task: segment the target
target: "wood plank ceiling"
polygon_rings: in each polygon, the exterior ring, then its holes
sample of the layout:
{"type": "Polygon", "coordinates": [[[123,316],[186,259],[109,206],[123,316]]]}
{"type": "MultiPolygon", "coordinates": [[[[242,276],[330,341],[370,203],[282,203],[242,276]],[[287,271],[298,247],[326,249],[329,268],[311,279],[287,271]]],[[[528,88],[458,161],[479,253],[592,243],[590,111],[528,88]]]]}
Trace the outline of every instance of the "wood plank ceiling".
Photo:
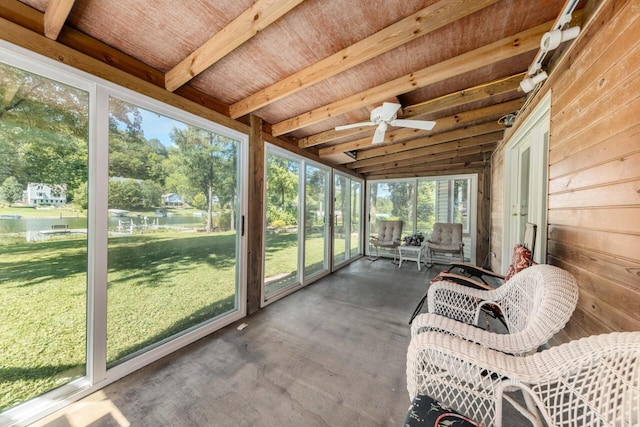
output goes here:
{"type": "Polygon", "coordinates": [[[406,0],[400,1],[378,0],[155,0],[151,2],[131,0],[6,0],[0,10],[1,17],[32,28],[43,22],[44,35],[104,61],[103,48],[113,48],[149,67],[158,78],[148,80],[192,99],[206,96],[219,112],[248,123],[248,113],[262,117],[267,131],[325,159],[329,163],[340,164],[369,178],[421,176],[479,170],[502,137],[505,128],[497,119],[522,107],[525,95],[517,87],[538,49],[541,36],[550,29],[566,0],[406,0]],[[397,117],[436,121],[436,126],[429,131],[389,126],[383,144],[370,143],[376,126],[334,131],[335,126],[368,121],[371,110],[386,101],[402,104],[397,117]],[[93,42],[78,42],[78,32],[93,42]]]}

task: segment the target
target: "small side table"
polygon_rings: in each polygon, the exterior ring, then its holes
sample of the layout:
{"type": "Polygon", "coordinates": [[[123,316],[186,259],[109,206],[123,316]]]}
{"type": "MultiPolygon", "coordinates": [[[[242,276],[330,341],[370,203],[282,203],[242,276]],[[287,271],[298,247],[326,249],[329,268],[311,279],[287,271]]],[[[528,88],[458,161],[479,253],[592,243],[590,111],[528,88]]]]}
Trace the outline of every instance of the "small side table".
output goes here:
{"type": "Polygon", "coordinates": [[[398,268],[402,267],[402,261],[415,261],[419,272],[421,268],[422,259],[425,254],[426,244],[423,244],[419,246],[412,246],[402,245],[398,247],[399,255],[399,264],[398,268]]]}

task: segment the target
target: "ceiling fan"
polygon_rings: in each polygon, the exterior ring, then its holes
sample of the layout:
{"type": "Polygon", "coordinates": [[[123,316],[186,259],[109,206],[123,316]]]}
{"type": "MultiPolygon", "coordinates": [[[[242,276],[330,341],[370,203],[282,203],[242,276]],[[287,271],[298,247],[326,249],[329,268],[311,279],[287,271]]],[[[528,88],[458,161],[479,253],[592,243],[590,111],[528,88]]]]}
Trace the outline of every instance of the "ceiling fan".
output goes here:
{"type": "Polygon", "coordinates": [[[426,130],[430,130],[437,124],[433,121],[397,119],[397,111],[401,108],[401,104],[384,102],[382,106],[376,108],[371,112],[370,121],[339,126],[335,128],[336,131],[365,126],[378,126],[374,134],[372,142],[374,144],[383,142],[388,125],[400,127],[405,127],[426,130]]]}

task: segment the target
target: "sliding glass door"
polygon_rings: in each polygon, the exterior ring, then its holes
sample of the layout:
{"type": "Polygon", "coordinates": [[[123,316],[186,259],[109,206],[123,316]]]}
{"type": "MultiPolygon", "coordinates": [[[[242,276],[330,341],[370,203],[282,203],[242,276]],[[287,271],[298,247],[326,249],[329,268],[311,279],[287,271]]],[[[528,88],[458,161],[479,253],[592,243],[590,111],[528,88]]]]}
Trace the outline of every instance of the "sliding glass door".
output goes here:
{"type": "Polygon", "coordinates": [[[338,172],[334,172],[334,198],[333,237],[333,258],[334,266],[339,266],[345,263],[351,259],[362,254],[361,243],[362,229],[362,181],[356,179],[350,176],[342,174],[338,172]]]}
{"type": "Polygon", "coordinates": [[[246,166],[246,135],[9,45],[0,42],[0,256],[0,423],[24,425],[117,379],[244,316],[244,243],[241,233],[246,191],[241,172],[246,166]]]}
{"type": "Polygon", "coordinates": [[[266,205],[263,303],[272,301],[326,274],[329,270],[329,234],[330,168],[271,145],[267,145],[266,156],[265,207],[266,205]]]}
{"type": "Polygon", "coordinates": [[[305,227],[304,234],[305,238],[304,247],[304,274],[305,280],[328,270],[329,266],[329,222],[327,221],[330,189],[330,172],[328,168],[313,164],[306,164],[305,171],[305,208],[304,221],[305,227]]]}
{"type": "Polygon", "coordinates": [[[90,92],[76,87],[81,85],[62,76],[51,78],[10,65],[0,63],[0,326],[0,412],[69,383],[87,375],[87,284],[88,256],[87,201],[90,92]]]}
{"type": "Polygon", "coordinates": [[[301,234],[300,204],[299,195],[301,191],[302,173],[300,160],[292,158],[284,152],[272,148],[267,152],[266,165],[266,197],[265,201],[266,215],[266,232],[264,258],[264,292],[266,300],[283,289],[300,284],[300,238],[301,234]]]}
{"type": "Polygon", "coordinates": [[[111,366],[152,348],[172,337],[238,309],[238,264],[240,242],[238,202],[240,198],[239,177],[239,141],[212,131],[161,115],[113,96],[110,100],[108,205],[109,213],[107,336],[107,363],[111,366]]]}

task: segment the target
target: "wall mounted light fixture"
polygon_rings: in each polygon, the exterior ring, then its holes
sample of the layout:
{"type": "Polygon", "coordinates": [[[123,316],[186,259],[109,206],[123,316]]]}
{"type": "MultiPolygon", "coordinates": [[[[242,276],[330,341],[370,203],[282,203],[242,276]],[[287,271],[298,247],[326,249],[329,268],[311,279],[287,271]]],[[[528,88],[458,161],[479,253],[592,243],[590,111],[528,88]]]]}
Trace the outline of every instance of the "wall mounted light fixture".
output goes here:
{"type": "Polygon", "coordinates": [[[578,36],[580,32],[580,26],[576,26],[563,30],[558,29],[545,33],[542,37],[540,46],[543,51],[547,52],[555,49],[562,43],[566,41],[574,39],[578,36]]]}
{"type": "Polygon", "coordinates": [[[539,71],[536,75],[523,79],[520,83],[520,87],[523,92],[528,93],[532,91],[536,86],[539,82],[540,83],[549,77],[545,71],[539,71]]]}
{"type": "Polygon", "coordinates": [[[569,25],[571,21],[573,12],[580,0],[569,0],[564,9],[558,17],[551,30],[542,36],[540,44],[540,48],[527,72],[527,76],[520,84],[520,89],[526,93],[531,92],[538,84],[545,80],[548,76],[546,72],[542,70],[542,64],[548,52],[557,48],[563,42],[574,39],[580,34],[580,26],[563,29],[569,25]]]}

